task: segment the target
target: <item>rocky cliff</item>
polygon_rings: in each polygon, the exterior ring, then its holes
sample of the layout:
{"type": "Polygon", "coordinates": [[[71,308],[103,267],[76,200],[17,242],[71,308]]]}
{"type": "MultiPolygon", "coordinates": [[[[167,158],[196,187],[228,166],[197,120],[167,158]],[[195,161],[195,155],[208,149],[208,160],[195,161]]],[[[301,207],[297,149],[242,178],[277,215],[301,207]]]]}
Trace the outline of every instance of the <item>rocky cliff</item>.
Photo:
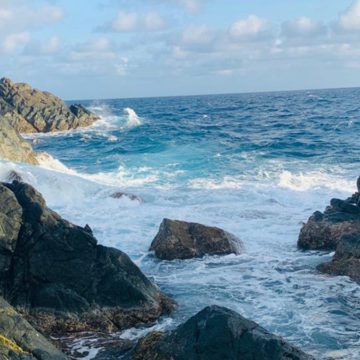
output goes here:
{"type": "Polygon", "coordinates": [[[7,115],[9,123],[20,133],[50,132],[74,129],[91,125],[99,118],[81,105],[73,105],[69,107],[58,97],[48,92],[44,92],[33,88],[30,85],[22,83],[15,83],[5,77],[0,80],[0,115],[7,115]]]}

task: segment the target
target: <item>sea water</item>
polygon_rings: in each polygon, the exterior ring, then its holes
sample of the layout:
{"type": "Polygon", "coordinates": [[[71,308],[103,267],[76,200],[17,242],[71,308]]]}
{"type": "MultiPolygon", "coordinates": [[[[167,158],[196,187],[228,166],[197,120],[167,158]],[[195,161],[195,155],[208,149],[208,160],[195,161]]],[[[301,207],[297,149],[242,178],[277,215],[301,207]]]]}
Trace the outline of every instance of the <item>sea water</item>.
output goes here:
{"type": "MultiPolygon", "coordinates": [[[[37,151],[47,151],[53,157],[43,159],[41,167],[4,162],[0,163],[0,178],[4,179],[9,171],[14,169],[43,194],[49,206],[74,223],[81,225],[90,224],[99,243],[124,250],[148,276],[180,305],[172,316],[160,320],[156,327],[163,329],[172,328],[208,305],[216,304],[228,307],[299,346],[319,359],[360,359],[360,286],[348,278],[326,276],[315,271],[317,265],[332,258],[332,254],[321,252],[300,252],[295,245],[302,224],[316,210],[323,210],[332,197],[345,198],[356,190],[356,179],[359,174],[360,143],[356,134],[360,131],[360,89],[339,89],[332,90],[226,95],[86,101],[81,102],[102,118],[90,128],[54,134],[27,135],[37,151]],[[161,222],[166,217],[221,227],[242,239],[246,250],[242,255],[214,256],[182,261],[159,261],[148,250],[161,222]],[[136,194],[143,201],[110,198],[116,190],[136,194]]],[[[146,329],[125,331],[123,337],[137,337],[146,329]]]]}

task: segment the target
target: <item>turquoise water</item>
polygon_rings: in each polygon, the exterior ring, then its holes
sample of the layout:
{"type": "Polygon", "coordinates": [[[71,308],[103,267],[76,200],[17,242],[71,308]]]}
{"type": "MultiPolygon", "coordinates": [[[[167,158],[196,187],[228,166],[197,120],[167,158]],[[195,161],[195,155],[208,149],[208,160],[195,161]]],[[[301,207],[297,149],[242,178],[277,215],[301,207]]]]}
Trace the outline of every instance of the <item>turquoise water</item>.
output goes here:
{"type": "Polygon", "coordinates": [[[43,193],[49,205],[70,220],[81,225],[90,224],[101,243],[119,248],[129,254],[148,276],[179,303],[178,309],[171,318],[161,320],[157,327],[173,327],[208,304],[228,306],[315,355],[317,359],[360,359],[360,286],[344,277],[328,277],[316,272],[316,265],[331,258],[331,254],[316,252],[303,253],[297,250],[296,243],[301,224],[316,210],[324,208],[332,197],[345,197],[355,190],[355,182],[359,172],[360,144],[355,136],[360,129],[360,89],[329,90],[254,94],[87,101],[83,103],[101,116],[101,120],[90,128],[60,134],[31,136],[36,150],[49,152],[55,158],[39,167],[7,163],[0,164],[0,176],[4,177],[9,170],[14,168],[43,193]],[[221,227],[235,234],[243,240],[246,250],[243,255],[168,262],[156,260],[148,249],[163,217],[199,222],[221,227]],[[111,193],[121,190],[139,195],[144,202],[110,198],[111,193]]]}

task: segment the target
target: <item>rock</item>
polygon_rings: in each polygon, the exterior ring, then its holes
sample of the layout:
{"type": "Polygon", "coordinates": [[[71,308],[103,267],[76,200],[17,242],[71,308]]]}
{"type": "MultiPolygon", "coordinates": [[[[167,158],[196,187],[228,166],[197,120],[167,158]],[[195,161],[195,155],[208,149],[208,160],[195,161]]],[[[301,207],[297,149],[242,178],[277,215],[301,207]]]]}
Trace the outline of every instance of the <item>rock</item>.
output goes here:
{"type": "Polygon", "coordinates": [[[23,180],[20,174],[19,175],[16,171],[12,170],[8,173],[8,174],[6,178],[6,182],[9,182],[10,183],[15,180],[19,182],[22,182],[23,180]]]}
{"type": "Polygon", "coordinates": [[[201,257],[205,255],[213,255],[240,254],[242,247],[241,241],[231,234],[221,229],[215,227],[211,227],[195,223],[191,223],[175,220],[164,219],[161,224],[158,232],[151,245],[150,250],[155,252],[155,254],[158,258],[167,260],[180,259],[188,259],[196,257],[201,257]]]}
{"type": "Polygon", "coordinates": [[[332,261],[319,265],[318,268],[319,271],[333,275],[337,275],[348,276],[355,281],[360,282],[360,232],[352,234],[346,234],[342,236],[337,246],[335,254],[332,261]]]}
{"type": "Polygon", "coordinates": [[[38,162],[36,158],[36,154],[33,150],[30,144],[21,137],[8,122],[7,116],[0,116],[0,159],[18,162],[24,162],[36,165],[38,162]]]}
{"type": "Polygon", "coordinates": [[[138,196],[133,194],[121,192],[116,192],[112,194],[111,193],[111,197],[115,199],[119,199],[125,197],[133,201],[143,202],[141,198],[138,196]]]}
{"type": "Polygon", "coordinates": [[[171,312],[173,303],[153,285],[127,255],[119,250],[98,245],[90,230],[72,224],[47,207],[43,197],[30,185],[15,181],[11,184],[0,183],[1,198],[0,207],[0,219],[4,219],[5,229],[2,243],[4,248],[5,259],[2,274],[5,280],[0,292],[11,304],[21,311],[35,328],[46,334],[86,331],[98,331],[109,332],[152,322],[162,315],[171,312]]]}
{"type": "Polygon", "coordinates": [[[273,335],[254,322],[247,320],[237,313],[222,307],[212,306],[206,308],[171,332],[165,333],[151,333],[139,342],[132,356],[132,360],[217,360],[221,359],[262,360],[309,360],[315,358],[306,354],[280,337],[273,335]]]}
{"type": "Polygon", "coordinates": [[[355,233],[360,232],[360,207],[353,202],[358,200],[358,194],[355,194],[347,200],[332,199],[329,205],[323,213],[317,211],[311,216],[306,224],[301,229],[298,241],[298,248],[305,250],[327,250],[331,251],[335,250],[338,243],[344,234],[355,233]]]}
{"type": "Polygon", "coordinates": [[[17,84],[3,77],[0,81],[0,115],[7,115],[11,126],[19,132],[29,133],[38,132],[49,132],[66,130],[89,126],[99,119],[98,117],[80,105],[73,105],[69,108],[61,99],[50,93],[41,91],[34,89],[29,85],[20,83],[17,84]]]}
{"type": "MultiPolygon", "coordinates": [[[[299,237],[298,244],[299,248],[306,250],[335,250],[335,254],[332,261],[317,266],[319,271],[333,275],[346,275],[356,281],[360,281],[360,209],[359,202],[360,194],[356,193],[346,200],[334,199],[330,200],[330,205],[323,213],[315,212],[301,230],[299,237]]],[[[360,178],[357,178],[357,186],[359,186],[360,178]]]]}
{"type": "Polygon", "coordinates": [[[48,341],[40,334],[25,320],[0,296],[0,359],[19,360],[65,360],[68,358],[63,354],[52,344],[48,341]]]}

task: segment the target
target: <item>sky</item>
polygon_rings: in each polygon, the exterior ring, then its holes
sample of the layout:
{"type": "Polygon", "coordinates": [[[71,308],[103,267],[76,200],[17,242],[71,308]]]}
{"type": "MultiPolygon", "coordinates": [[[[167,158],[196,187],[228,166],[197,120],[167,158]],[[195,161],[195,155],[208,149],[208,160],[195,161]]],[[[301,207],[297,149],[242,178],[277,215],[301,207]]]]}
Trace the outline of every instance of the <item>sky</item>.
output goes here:
{"type": "Polygon", "coordinates": [[[37,88],[53,92],[65,99],[91,99],[249,92],[360,86],[360,0],[126,0],[0,0],[0,77],[8,77],[17,82],[27,82],[37,88]]]}

